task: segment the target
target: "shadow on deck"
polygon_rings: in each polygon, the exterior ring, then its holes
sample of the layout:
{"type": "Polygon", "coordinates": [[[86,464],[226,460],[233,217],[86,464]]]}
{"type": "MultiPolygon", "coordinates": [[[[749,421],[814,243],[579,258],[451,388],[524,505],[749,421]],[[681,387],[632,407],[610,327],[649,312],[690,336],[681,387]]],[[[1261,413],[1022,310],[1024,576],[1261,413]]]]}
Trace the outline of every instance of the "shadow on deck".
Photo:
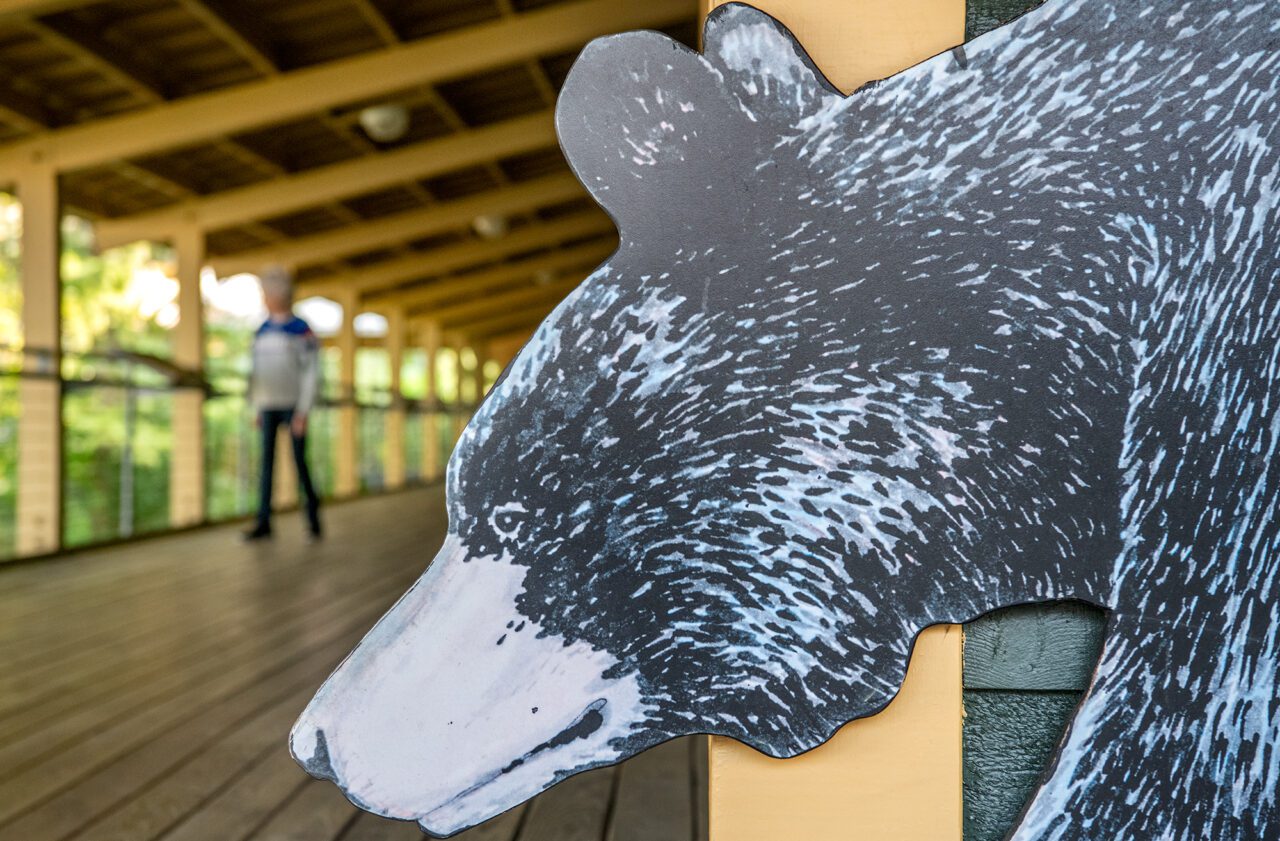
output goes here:
{"type": "MultiPolygon", "coordinates": [[[[432,488],[352,502],[328,509],[329,540],[314,548],[303,543],[301,523],[283,516],[272,545],[243,546],[233,527],[217,527],[0,571],[0,841],[250,841],[369,841],[420,838],[415,826],[359,813],[330,784],[312,781],[291,761],[285,746],[289,727],[320,682],[423,568],[443,536],[442,492],[432,488]]],[[[623,765],[578,775],[519,809],[458,837],[470,841],[695,841],[705,838],[705,764],[699,741],[681,740],[656,748],[623,765]]]]}

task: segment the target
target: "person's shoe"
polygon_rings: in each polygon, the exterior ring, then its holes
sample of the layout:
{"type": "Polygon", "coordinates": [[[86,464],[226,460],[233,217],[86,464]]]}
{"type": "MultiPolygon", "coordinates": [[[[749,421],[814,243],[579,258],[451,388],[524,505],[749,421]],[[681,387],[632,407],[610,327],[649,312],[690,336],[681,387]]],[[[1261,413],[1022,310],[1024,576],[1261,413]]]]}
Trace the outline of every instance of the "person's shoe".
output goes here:
{"type": "Polygon", "coordinates": [[[310,523],[308,530],[308,542],[313,544],[321,542],[323,538],[323,530],[319,521],[318,520],[310,523]]]}
{"type": "Polygon", "coordinates": [[[252,529],[242,533],[243,541],[250,542],[265,540],[271,538],[272,532],[269,525],[259,524],[252,529]]]}

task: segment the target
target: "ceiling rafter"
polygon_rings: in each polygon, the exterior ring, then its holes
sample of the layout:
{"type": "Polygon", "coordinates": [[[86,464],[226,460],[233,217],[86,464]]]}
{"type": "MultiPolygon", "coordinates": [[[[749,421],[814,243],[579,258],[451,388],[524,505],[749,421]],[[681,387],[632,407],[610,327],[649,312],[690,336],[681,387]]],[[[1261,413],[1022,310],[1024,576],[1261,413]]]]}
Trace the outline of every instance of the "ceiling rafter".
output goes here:
{"type": "Polygon", "coordinates": [[[595,36],[622,29],[657,27],[688,17],[688,0],[576,0],[381,50],[159,105],[139,111],[49,131],[0,146],[0,172],[8,176],[40,154],[62,172],[178,146],[267,124],[283,121],[410,87],[462,76],[507,63],[571,49],[595,36]]]}
{"type": "MultiPolygon", "coordinates": [[[[535,57],[529,59],[524,63],[526,69],[539,91],[540,95],[545,103],[554,106],[556,99],[556,92],[544,68],[539,60],[535,57]]],[[[495,0],[500,12],[504,18],[511,18],[518,14],[511,0],[495,0]]]]}
{"type": "Polygon", "coordinates": [[[529,281],[542,273],[560,273],[600,262],[612,253],[615,243],[603,238],[489,268],[453,275],[402,291],[372,299],[366,299],[369,307],[402,307],[419,320],[440,320],[444,308],[476,303],[474,299],[463,301],[456,300],[461,296],[485,295],[524,281],[529,281]]]}
{"type": "Polygon", "coordinates": [[[499,335],[521,329],[535,327],[549,315],[562,298],[529,307],[523,310],[470,321],[452,327],[442,327],[442,337],[446,344],[460,341],[464,343],[476,341],[485,341],[491,336],[499,335]]]}
{"type": "Polygon", "coordinates": [[[353,270],[349,273],[307,280],[299,284],[301,290],[310,294],[331,295],[340,290],[348,293],[353,290],[371,304],[395,296],[399,288],[415,281],[436,279],[538,249],[556,246],[569,241],[614,232],[612,222],[602,212],[584,211],[554,221],[526,226],[496,241],[474,240],[424,251],[353,270]]]}
{"type": "Polygon", "coordinates": [[[239,12],[233,7],[219,0],[178,0],[179,4],[228,45],[247,63],[263,76],[270,76],[279,73],[278,58],[267,36],[257,21],[239,12]]]}
{"type": "Polygon", "coordinates": [[[461,168],[489,159],[500,158],[555,145],[555,135],[550,112],[542,112],[454,135],[407,145],[381,153],[286,175],[270,180],[216,193],[152,211],[100,221],[96,226],[99,240],[106,248],[193,223],[208,231],[250,220],[268,218],[322,203],[339,200],[461,168]]]}
{"type": "Polygon", "coordinates": [[[411,240],[468,227],[476,216],[485,213],[518,213],[584,196],[580,183],[568,174],[543,177],[516,185],[488,191],[414,210],[390,215],[338,229],[298,238],[282,243],[211,258],[208,262],[222,276],[244,271],[254,271],[267,264],[278,263],[295,266],[321,263],[411,240]]]}
{"type": "MultiPolygon", "coordinates": [[[[270,39],[257,20],[245,15],[221,0],[177,0],[181,5],[226,43],[260,75],[270,78],[278,78],[280,74],[279,59],[270,39]]],[[[241,149],[277,177],[287,174],[287,169],[237,141],[229,139],[219,143],[234,154],[241,149]]],[[[344,128],[334,126],[326,113],[320,117],[328,128],[356,152],[363,154],[378,151],[374,145],[362,142],[344,128]]],[[[348,207],[339,203],[329,206],[325,209],[344,223],[360,222],[363,218],[348,207]]]]}
{"type": "MultiPolygon", "coordinates": [[[[52,122],[52,117],[42,102],[13,88],[11,84],[0,80],[0,120],[20,130],[31,132],[40,132],[46,130],[52,122]]],[[[0,177],[0,184],[5,180],[0,177]]]]}
{"type": "Polygon", "coordinates": [[[44,41],[71,55],[83,64],[92,68],[127,90],[145,103],[154,105],[167,100],[165,87],[153,70],[127,51],[104,40],[87,26],[71,20],[64,20],[55,24],[35,18],[26,18],[24,26],[44,41]]]}
{"type": "MultiPolygon", "coordinates": [[[[386,46],[395,47],[404,41],[389,20],[374,4],[371,0],[352,0],[358,10],[386,46]]],[[[431,106],[455,133],[467,131],[470,127],[440,93],[433,84],[424,84],[421,90],[431,106]]],[[[486,170],[496,183],[500,185],[510,183],[501,168],[492,160],[482,162],[486,170]]]]}
{"type": "Polygon", "coordinates": [[[92,4],[101,0],[0,0],[0,20],[17,17],[24,17],[36,15],[44,15],[92,4]]]}
{"type": "MultiPolygon", "coordinates": [[[[560,300],[582,281],[584,275],[579,273],[574,276],[559,279],[547,285],[537,285],[508,283],[505,289],[490,289],[488,294],[480,298],[438,306],[423,314],[410,316],[411,320],[428,320],[440,324],[443,329],[466,326],[476,321],[525,311],[528,306],[539,307],[549,302],[560,300]]],[[[529,280],[527,276],[523,280],[529,280]]]]}

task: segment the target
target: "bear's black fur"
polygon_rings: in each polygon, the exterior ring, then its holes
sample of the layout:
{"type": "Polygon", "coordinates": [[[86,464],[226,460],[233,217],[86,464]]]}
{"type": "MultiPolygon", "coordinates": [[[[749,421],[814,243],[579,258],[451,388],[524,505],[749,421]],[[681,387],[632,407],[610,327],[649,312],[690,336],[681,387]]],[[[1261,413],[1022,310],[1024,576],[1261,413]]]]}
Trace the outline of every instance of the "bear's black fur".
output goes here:
{"type": "Polygon", "coordinates": [[[1016,839],[1274,838],[1280,831],[1280,611],[1276,546],[1280,431],[1280,113],[1280,18],[1270,4],[1243,2],[1060,0],[970,44],[842,99],[776,22],[744,6],[720,8],[707,23],[705,57],[649,32],[615,36],[589,45],[565,85],[557,115],[562,142],[579,177],[620,224],[621,249],[547,319],[484,404],[450,464],[451,522],[475,557],[505,554],[529,568],[519,610],[545,628],[615,654],[620,672],[637,671],[653,707],[626,753],[683,733],[720,732],[782,757],[815,747],[847,720],[877,711],[896,693],[914,635],[930,623],[964,621],[1004,604],[1076,598],[1112,609],[1110,634],[1096,683],[1016,839]]]}

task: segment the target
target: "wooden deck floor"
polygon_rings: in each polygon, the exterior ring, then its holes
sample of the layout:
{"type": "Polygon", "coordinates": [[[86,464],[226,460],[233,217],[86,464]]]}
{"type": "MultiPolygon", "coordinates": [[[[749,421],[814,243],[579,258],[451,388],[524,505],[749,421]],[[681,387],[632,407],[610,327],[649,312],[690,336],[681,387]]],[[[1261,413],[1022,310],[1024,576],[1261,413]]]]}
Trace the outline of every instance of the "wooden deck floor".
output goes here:
{"type": "MultiPolygon", "coordinates": [[[[285,747],[288,728],[325,675],[418,574],[443,536],[442,494],[438,487],[357,501],[328,509],[329,540],[307,547],[294,517],[281,518],[273,544],[242,546],[233,527],[217,527],[0,571],[0,841],[265,841],[406,841],[422,837],[414,826],[357,812],[331,784],[312,781],[292,763],[285,747]]],[[[693,741],[671,742],[620,766],[574,777],[529,804],[459,837],[468,841],[694,841],[705,837],[705,764],[693,741]]]]}

